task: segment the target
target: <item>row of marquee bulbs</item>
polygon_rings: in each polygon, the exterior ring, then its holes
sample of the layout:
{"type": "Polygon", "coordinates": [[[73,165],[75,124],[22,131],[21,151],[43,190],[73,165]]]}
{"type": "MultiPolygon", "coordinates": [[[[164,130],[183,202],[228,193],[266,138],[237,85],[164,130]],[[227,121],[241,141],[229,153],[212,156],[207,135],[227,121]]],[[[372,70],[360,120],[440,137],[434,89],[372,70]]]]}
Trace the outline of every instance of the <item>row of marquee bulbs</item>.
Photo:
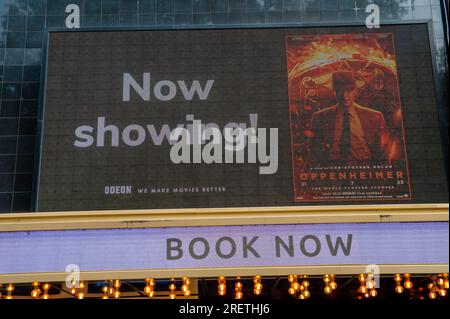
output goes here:
{"type": "MultiPolygon", "coordinates": [[[[449,284],[448,273],[443,273],[445,274],[441,274],[430,276],[430,281],[427,285],[428,291],[429,289],[428,296],[431,299],[436,299],[438,296],[443,297],[447,297],[447,291],[449,288],[449,284]]],[[[400,294],[403,293],[404,289],[411,289],[413,286],[409,273],[404,275],[404,282],[402,287],[402,283],[403,277],[399,274],[395,274],[394,278],[396,285],[395,291],[400,294]]]]}
{"type": "MultiPolygon", "coordinates": [[[[308,299],[311,295],[308,289],[310,284],[307,279],[307,275],[289,275],[288,279],[290,286],[287,293],[300,299],[308,299]]],[[[449,284],[448,273],[430,276],[430,281],[427,286],[429,290],[428,297],[435,300],[438,296],[445,297],[449,288],[449,284]]],[[[373,297],[377,297],[376,282],[372,274],[360,274],[358,278],[360,283],[358,290],[358,299],[373,297]]],[[[103,294],[102,299],[116,298],[120,298],[121,294],[120,290],[121,284],[121,280],[108,280],[102,288],[103,294]]],[[[413,288],[413,283],[410,274],[407,273],[403,275],[397,274],[393,277],[396,284],[395,291],[399,294],[403,293],[406,288],[408,290],[413,288]]],[[[48,282],[41,285],[37,282],[33,282],[32,287],[31,296],[36,299],[49,299],[50,296],[48,292],[51,286],[48,282]]],[[[325,295],[330,295],[337,289],[337,285],[334,274],[324,274],[323,279],[325,284],[324,291],[325,295]]],[[[79,299],[86,298],[87,284],[82,280],[76,288],[72,288],[70,292],[79,299]]],[[[155,296],[155,280],[152,278],[147,278],[144,293],[151,298],[155,296]]],[[[255,295],[261,295],[263,288],[261,275],[253,276],[254,287],[253,291],[255,295]]],[[[243,292],[243,284],[240,277],[237,277],[235,284],[235,299],[241,299],[244,297],[243,292]]],[[[181,291],[185,297],[191,296],[190,283],[190,279],[183,276],[182,281],[181,291]]],[[[226,287],[226,277],[220,276],[218,279],[218,296],[224,296],[227,294],[226,287]]],[[[175,279],[172,277],[169,287],[169,299],[176,299],[176,288],[175,279]]],[[[13,299],[13,292],[15,288],[13,284],[8,284],[6,288],[7,294],[4,299],[13,299]]],[[[75,287],[75,282],[72,282],[72,286],[75,287]]]]}
{"type": "MultiPolygon", "coordinates": [[[[236,277],[235,288],[235,299],[241,299],[244,297],[243,290],[243,284],[240,277],[236,277]]],[[[258,275],[253,277],[254,288],[253,291],[255,295],[260,295],[262,292],[263,286],[261,282],[261,276],[258,275]]],[[[227,292],[226,291],[226,279],[223,275],[218,278],[218,295],[221,296],[225,296],[227,292]]]]}

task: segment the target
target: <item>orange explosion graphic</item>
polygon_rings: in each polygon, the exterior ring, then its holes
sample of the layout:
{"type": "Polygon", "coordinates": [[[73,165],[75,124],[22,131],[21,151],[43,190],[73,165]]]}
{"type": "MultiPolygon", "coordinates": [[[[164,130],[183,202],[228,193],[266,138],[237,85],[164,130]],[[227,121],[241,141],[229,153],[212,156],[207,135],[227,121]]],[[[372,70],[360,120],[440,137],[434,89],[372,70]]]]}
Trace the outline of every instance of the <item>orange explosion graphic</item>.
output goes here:
{"type": "MultiPolygon", "coordinates": [[[[409,179],[408,173],[405,147],[402,115],[393,34],[389,33],[371,33],[365,34],[305,35],[290,35],[286,37],[286,52],[289,90],[289,106],[291,118],[291,134],[294,176],[298,176],[313,169],[310,162],[311,154],[310,141],[319,133],[311,127],[313,115],[322,110],[328,110],[337,104],[336,93],[332,84],[332,74],[337,73],[349,73],[354,75],[356,95],[355,103],[383,115],[385,122],[385,128],[380,135],[379,142],[383,154],[382,161],[394,167],[399,166],[404,173],[409,179]]],[[[329,169],[322,162],[320,169],[329,169]]],[[[363,164],[377,164],[366,160],[363,164]]],[[[308,190],[303,190],[306,199],[308,190]]],[[[324,135],[322,130],[319,134],[324,135]]]]}

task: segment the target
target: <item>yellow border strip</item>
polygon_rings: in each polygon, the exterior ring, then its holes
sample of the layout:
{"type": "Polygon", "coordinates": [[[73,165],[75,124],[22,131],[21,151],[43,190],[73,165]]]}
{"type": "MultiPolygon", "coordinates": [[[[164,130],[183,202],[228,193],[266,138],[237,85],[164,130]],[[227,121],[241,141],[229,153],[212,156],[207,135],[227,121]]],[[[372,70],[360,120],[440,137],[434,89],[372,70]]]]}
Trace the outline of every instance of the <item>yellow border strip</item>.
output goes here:
{"type": "MultiPolygon", "coordinates": [[[[136,270],[114,271],[97,271],[81,272],[80,280],[97,281],[115,279],[121,279],[168,278],[181,278],[185,276],[192,278],[211,277],[223,276],[232,277],[238,276],[249,277],[257,275],[266,276],[285,276],[289,274],[322,275],[328,273],[332,273],[338,275],[355,275],[361,273],[367,273],[366,269],[367,265],[325,265],[321,266],[293,266],[285,267],[281,266],[273,267],[244,267],[189,269],[152,269],[136,270]]],[[[431,274],[448,272],[448,264],[418,264],[414,265],[402,264],[397,265],[379,265],[381,274],[407,273],[416,274],[431,274]]],[[[66,273],[26,273],[22,274],[4,274],[0,275],[0,283],[24,283],[36,281],[43,282],[64,282],[69,274],[66,273]]]]}
{"type": "Polygon", "coordinates": [[[92,211],[17,213],[0,214],[0,232],[13,231],[84,229],[139,228],[189,226],[245,225],[278,224],[333,223],[370,222],[414,222],[437,221],[448,221],[449,211],[449,203],[444,204],[404,204],[382,205],[356,205],[268,207],[258,208],[250,207],[228,208],[169,209],[132,210],[92,211]]]}

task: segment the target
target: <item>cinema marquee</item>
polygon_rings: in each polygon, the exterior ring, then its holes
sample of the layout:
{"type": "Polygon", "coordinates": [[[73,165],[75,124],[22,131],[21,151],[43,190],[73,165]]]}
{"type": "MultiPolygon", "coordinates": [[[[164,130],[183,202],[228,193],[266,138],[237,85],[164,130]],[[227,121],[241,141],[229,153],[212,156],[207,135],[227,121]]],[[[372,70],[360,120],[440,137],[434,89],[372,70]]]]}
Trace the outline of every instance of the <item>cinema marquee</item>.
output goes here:
{"type": "MultiPolygon", "coordinates": [[[[0,213],[0,296],[7,299],[48,298],[159,298],[163,299],[221,297],[254,299],[263,296],[275,299],[296,298],[324,298],[333,294],[340,298],[446,298],[448,287],[448,139],[444,113],[446,88],[441,85],[433,30],[437,23],[418,19],[410,21],[389,21],[369,30],[364,23],[289,23],[245,25],[206,24],[199,28],[191,24],[178,28],[158,26],[112,27],[83,25],[79,28],[49,27],[41,30],[43,37],[40,88],[34,163],[28,210],[0,213]],[[340,288],[349,279],[354,288],[340,288]]],[[[3,83],[2,110],[13,100],[9,82],[3,83]]],[[[19,191],[4,192],[20,198],[19,191]]],[[[30,22],[36,16],[27,12],[30,22]]],[[[4,73],[4,81],[13,75],[4,73]]]]}

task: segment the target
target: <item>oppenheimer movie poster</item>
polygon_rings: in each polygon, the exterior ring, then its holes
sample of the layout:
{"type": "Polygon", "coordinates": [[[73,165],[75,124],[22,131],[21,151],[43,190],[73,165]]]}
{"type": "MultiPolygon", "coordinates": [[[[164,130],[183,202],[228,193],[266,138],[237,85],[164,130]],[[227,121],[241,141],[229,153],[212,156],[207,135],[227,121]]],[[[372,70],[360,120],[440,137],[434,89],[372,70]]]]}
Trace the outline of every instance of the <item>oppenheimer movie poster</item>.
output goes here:
{"type": "Polygon", "coordinates": [[[410,184],[397,72],[393,33],[374,33],[370,34],[312,35],[304,36],[294,35],[286,37],[286,47],[289,93],[289,101],[294,184],[294,198],[295,202],[338,200],[411,199],[410,184]]]}

